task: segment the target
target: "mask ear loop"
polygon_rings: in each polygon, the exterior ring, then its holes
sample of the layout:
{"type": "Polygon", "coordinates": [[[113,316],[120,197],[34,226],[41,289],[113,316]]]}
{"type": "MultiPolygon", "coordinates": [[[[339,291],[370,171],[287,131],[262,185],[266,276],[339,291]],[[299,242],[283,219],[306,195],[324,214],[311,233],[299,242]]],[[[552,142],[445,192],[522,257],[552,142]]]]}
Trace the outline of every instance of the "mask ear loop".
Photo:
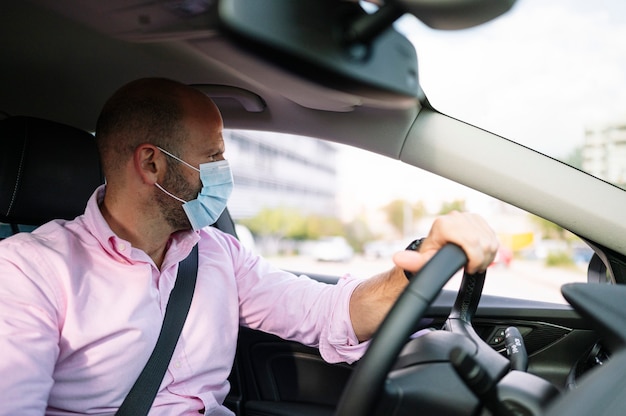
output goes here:
{"type": "MultiPolygon", "coordinates": [[[[180,162],[189,167],[197,171],[197,173],[201,171],[198,169],[176,156],[160,147],[161,146],[156,146],[160,151],[180,162]]],[[[155,186],[169,196],[175,199],[184,204],[188,202],[174,195],[168,191],[164,189],[161,185],[156,182],[155,181],[155,186]]]]}
{"type": "Polygon", "coordinates": [[[174,195],[166,190],[159,184],[155,182],[155,186],[169,196],[179,201],[184,204],[188,202],[174,195]]]}
{"type": "Polygon", "coordinates": [[[186,162],[178,157],[167,151],[158,146],[156,146],[160,151],[182,163],[198,172],[200,172],[200,169],[197,168],[186,162]]]}

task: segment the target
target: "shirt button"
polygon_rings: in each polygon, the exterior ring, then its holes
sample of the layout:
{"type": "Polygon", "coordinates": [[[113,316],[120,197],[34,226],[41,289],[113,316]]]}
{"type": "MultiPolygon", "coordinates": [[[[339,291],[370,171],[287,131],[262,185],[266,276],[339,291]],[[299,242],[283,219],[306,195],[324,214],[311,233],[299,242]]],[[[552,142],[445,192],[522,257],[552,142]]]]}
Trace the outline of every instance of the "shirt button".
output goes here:
{"type": "Polygon", "coordinates": [[[177,359],[174,363],[174,367],[177,369],[180,369],[181,367],[181,362],[178,360],[177,359]]]}
{"type": "Polygon", "coordinates": [[[126,245],[124,244],[119,244],[118,249],[120,251],[125,251],[126,247],[126,245]]]}

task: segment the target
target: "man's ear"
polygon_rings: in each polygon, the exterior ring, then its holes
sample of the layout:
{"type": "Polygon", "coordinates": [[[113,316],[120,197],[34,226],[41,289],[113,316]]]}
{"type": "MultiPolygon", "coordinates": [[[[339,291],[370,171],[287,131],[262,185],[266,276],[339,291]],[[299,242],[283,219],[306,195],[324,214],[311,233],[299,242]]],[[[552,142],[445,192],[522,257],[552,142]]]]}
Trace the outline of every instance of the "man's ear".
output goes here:
{"type": "Polygon", "coordinates": [[[166,162],[162,154],[155,145],[145,143],[137,146],[134,151],[133,156],[134,166],[135,170],[141,179],[143,183],[153,185],[161,179],[166,169],[166,162]]]}

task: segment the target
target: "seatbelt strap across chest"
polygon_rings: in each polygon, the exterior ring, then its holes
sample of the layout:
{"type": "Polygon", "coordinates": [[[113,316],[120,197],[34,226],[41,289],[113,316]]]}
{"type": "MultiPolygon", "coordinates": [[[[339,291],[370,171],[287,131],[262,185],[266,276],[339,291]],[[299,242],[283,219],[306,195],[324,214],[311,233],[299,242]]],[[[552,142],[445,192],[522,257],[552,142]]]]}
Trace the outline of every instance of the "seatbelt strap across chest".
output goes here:
{"type": "Polygon", "coordinates": [[[166,309],[163,324],[156,344],[150,358],[117,412],[115,416],[139,416],[148,414],[166,371],[179,338],[191,304],[197,278],[198,258],[198,244],[196,244],[189,255],[180,262],[175,284],[170,295],[166,309]]]}

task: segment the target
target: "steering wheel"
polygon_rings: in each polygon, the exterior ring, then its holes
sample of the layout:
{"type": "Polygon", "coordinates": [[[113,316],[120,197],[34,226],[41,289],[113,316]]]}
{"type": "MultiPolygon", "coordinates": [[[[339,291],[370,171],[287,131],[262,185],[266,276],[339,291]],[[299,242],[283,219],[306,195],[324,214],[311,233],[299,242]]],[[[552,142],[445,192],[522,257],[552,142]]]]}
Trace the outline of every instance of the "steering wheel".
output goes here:
{"type": "MultiPolygon", "coordinates": [[[[366,353],[356,366],[351,377],[342,395],[334,416],[363,416],[372,414],[376,409],[384,388],[388,375],[397,363],[397,358],[417,326],[427,309],[451,277],[467,263],[467,257],[461,248],[453,244],[448,244],[441,249],[411,280],[390,311],[375,335],[366,353]]],[[[423,355],[425,350],[439,350],[445,345],[445,361],[459,361],[467,357],[480,361],[483,380],[493,381],[492,385],[506,376],[509,371],[509,361],[483,341],[472,328],[471,322],[481,296],[486,273],[471,275],[465,273],[454,305],[442,331],[434,331],[447,337],[434,348],[419,349],[418,355],[423,355]],[[446,346],[453,343],[453,347],[446,346]]],[[[540,404],[553,397],[555,393],[551,385],[547,387],[542,379],[523,372],[523,380],[519,380],[519,375],[510,383],[514,386],[508,390],[517,390],[517,384],[538,386],[537,393],[533,390],[532,395],[536,395],[540,404]],[[532,378],[530,384],[524,377],[532,378]]],[[[472,407],[484,404],[484,397],[477,397],[463,387],[472,407]]],[[[430,365],[436,361],[441,361],[442,352],[437,352],[439,358],[419,360],[420,364],[430,365]]],[[[459,386],[463,385],[459,378],[451,374],[449,378],[459,386]]],[[[456,392],[446,392],[444,397],[448,398],[456,392]]],[[[430,333],[413,341],[430,337],[430,333]]],[[[449,373],[454,371],[446,364],[449,373]]],[[[503,411],[493,414],[509,414],[503,411]]],[[[495,407],[503,407],[498,403],[495,407]]]]}

